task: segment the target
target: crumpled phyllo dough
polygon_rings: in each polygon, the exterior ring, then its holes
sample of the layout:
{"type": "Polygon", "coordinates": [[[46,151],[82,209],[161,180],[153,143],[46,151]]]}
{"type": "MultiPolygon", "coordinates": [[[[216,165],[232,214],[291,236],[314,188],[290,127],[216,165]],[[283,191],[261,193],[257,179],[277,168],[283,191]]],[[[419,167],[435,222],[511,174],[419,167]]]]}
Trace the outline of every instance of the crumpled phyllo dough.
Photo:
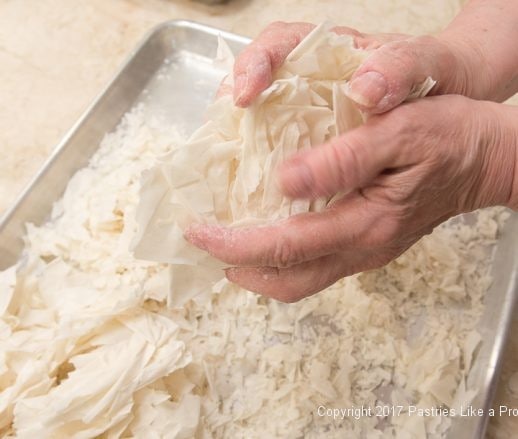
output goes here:
{"type": "Polygon", "coordinates": [[[191,359],[190,354],[186,353],[184,343],[177,340],[177,325],[168,318],[152,313],[139,310],[117,318],[90,340],[84,352],[70,358],[71,370],[66,378],[57,386],[40,396],[22,398],[16,404],[14,410],[14,424],[18,437],[59,438],[87,438],[94,437],[112,428],[124,430],[132,420],[131,412],[134,404],[135,392],[162,377],[187,364],[191,359]]]}
{"type": "MultiPolygon", "coordinates": [[[[323,209],[327,203],[313,203],[303,200],[292,200],[283,196],[276,187],[275,172],[280,163],[296,152],[316,146],[361,124],[364,119],[347,95],[348,81],[370,52],[355,48],[351,36],[333,34],[330,24],[322,24],[310,33],[290,54],[275,74],[273,83],[246,109],[237,108],[229,95],[221,97],[208,107],[207,122],[193,134],[183,147],[174,150],[143,175],[137,218],[139,229],[133,242],[135,257],[171,264],[171,290],[168,302],[170,306],[179,306],[200,293],[209,291],[212,284],[223,277],[222,265],[202,251],[188,244],[183,237],[183,230],[193,222],[218,223],[235,227],[254,224],[262,224],[296,214],[323,209]],[[194,282],[187,280],[186,272],[198,280],[194,282]]],[[[421,96],[427,93],[435,82],[428,78],[422,86],[413,91],[411,97],[421,96]]],[[[218,64],[229,67],[230,50],[220,47],[218,64]]]]}

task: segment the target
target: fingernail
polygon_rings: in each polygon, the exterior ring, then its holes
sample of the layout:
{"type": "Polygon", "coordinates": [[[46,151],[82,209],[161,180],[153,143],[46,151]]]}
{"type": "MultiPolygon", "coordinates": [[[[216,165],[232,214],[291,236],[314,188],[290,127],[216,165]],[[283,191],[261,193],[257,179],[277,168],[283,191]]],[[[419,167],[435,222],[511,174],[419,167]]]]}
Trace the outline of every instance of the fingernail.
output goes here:
{"type": "Polygon", "coordinates": [[[307,196],[311,194],[313,190],[314,182],[313,174],[308,166],[303,162],[299,163],[288,163],[283,166],[280,171],[279,179],[281,187],[288,195],[297,196],[307,196]]]}
{"type": "Polygon", "coordinates": [[[236,104],[238,104],[242,103],[243,98],[245,94],[247,86],[247,78],[246,74],[241,74],[234,78],[234,100],[236,104]]]}
{"type": "Polygon", "coordinates": [[[349,85],[348,97],[360,105],[369,108],[376,107],[386,95],[388,90],[388,86],[384,76],[377,72],[371,71],[363,74],[353,80],[349,85]]]}

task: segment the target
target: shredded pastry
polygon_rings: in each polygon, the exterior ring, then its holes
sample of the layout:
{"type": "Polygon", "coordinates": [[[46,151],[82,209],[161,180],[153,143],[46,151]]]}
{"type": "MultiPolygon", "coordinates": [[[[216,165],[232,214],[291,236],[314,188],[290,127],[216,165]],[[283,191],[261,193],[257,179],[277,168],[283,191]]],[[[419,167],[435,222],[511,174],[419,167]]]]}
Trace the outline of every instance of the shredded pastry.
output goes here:
{"type": "MultiPolygon", "coordinates": [[[[233,105],[231,96],[222,97],[210,106],[207,113],[208,121],[192,135],[183,147],[174,150],[145,175],[137,217],[139,224],[139,233],[134,242],[135,255],[139,258],[171,264],[171,293],[169,299],[169,306],[181,306],[190,298],[201,293],[223,277],[220,263],[185,241],[183,234],[185,227],[194,221],[216,222],[237,227],[277,220],[298,213],[323,209],[326,204],[325,199],[314,203],[304,200],[291,200],[283,197],[276,186],[275,171],[280,163],[295,152],[316,146],[361,124],[362,116],[347,96],[348,81],[370,52],[354,48],[352,37],[333,33],[329,24],[322,24],[313,30],[289,55],[284,63],[275,74],[274,83],[257,98],[251,108],[244,110],[233,105]]],[[[221,41],[218,62],[230,72],[234,57],[221,41]]],[[[425,95],[435,83],[429,78],[411,93],[409,99],[425,95]]]]}

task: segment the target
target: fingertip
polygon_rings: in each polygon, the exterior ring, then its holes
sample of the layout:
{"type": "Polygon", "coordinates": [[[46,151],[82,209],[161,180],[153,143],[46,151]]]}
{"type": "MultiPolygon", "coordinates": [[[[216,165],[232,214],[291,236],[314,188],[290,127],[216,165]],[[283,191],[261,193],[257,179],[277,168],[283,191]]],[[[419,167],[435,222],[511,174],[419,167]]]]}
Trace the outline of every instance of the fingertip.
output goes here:
{"type": "Polygon", "coordinates": [[[203,228],[201,224],[192,224],[184,230],[184,237],[188,242],[197,247],[203,250],[207,250],[207,247],[205,243],[204,234],[203,228]]]}
{"type": "Polygon", "coordinates": [[[223,228],[219,226],[215,225],[202,224],[198,223],[193,223],[184,230],[184,237],[188,242],[202,250],[207,251],[211,250],[214,247],[222,240],[223,234],[223,228]]]}
{"type": "Polygon", "coordinates": [[[234,85],[233,92],[234,102],[236,106],[241,107],[245,107],[250,104],[250,100],[247,94],[247,84],[248,82],[247,75],[244,73],[237,75],[234,79],[234,85]]]}
{"type": "Polygon", "coordinates": [[[241,56],[236,64],[234,71],[234,101],[237,106],[242,107],[248,107],[259,94],[270,86],[273,80],[272,73],[272,66],[270,58],[266,50],[256,49],[249,51],[241,56]]]}
{"type": "Polygon", "coordinates": [[[234,103],[236,107],[243,108],[243,109],[249,107],[252,102],[253,99],[244,93],[234,97],[234,103]]]}

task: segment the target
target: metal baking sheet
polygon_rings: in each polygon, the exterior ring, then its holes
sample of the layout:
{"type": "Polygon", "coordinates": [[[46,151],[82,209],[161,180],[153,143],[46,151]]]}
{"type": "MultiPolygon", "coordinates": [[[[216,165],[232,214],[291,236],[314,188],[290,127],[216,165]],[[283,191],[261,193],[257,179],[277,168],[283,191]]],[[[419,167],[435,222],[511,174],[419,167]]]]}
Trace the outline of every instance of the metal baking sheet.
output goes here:
{"type": "MultiPolygon", "coordinates": [[[[172,21],[156,27],[134,51],[113,80],[69,132],[13,207],[0,221],[0,271],[15,263],[21,255],[25,223],[41,224],[49,215],[53,203],[61,197],[71,176],[86,165],[105,134],[114,130],[125,113],[140,102],[145,101],[153,116],[181,125],[188,134],[202,123],[204,109],[211,99],[224,73],[210,63],[216,54],[218,34],[224,38],[236,54],[249,42],[247,38],[188,21],[172,21]]],[[[475,409],[482,408],[486,414],[493,400],[504,347],[510,325],[517,284],[518,250],[518,218],[514,214],[507,223],[496,246],[492,270],[494,281],[486,298],[486,307],[479,326],[483,340],[468,381],[480,391],[472,404],[475,409]]],[[[485,417],[454,418],[448,436],[457,439],[483,438],[489,417],[485,417]]]]}

